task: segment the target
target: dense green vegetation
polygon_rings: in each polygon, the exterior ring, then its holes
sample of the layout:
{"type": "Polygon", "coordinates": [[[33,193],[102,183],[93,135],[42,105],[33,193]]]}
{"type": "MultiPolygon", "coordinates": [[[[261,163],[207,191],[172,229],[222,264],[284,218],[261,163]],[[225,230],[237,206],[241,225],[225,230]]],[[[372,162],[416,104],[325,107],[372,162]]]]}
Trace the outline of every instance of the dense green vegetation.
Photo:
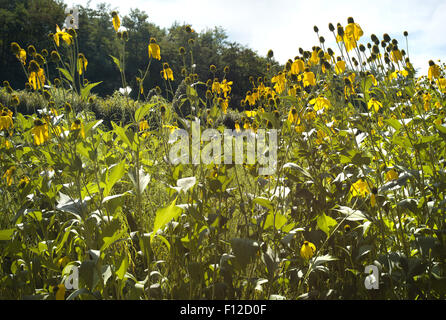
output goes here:
{"type": "MultiPolygon", "coordinates": [[[[325,48],[322,40],[310,50],[302,50],[282,68],[274,63],[272,50],[265,59],[257,57],[252,51],[225,42],[225,35],[218,29],[197,35],[189,26],[174,26],[168,33],[150,24],[143,13],[135,11],[128,17],[106,13],[105,7],[97,11],[84,10],[83,15],[97,18],[79,22],[91,29],[91,34],[50,27],[52,43],[46,49],[48,54],[40,54],[43,49],[12,40],[8,45],[12,59],[22,72],[23,91],[5,80],[0,88],[0,198],[0,299],[445,299],[446,291],[445,157],[446,153],[446,66],[429,61],[429,75],[417,76],[406,53],[385,33],[381,41],[375,34],[366,45],[360,25],[350,18],[345,26],[328,26],[338,41],[338,52],[325,48]],[[210,164],[174,163],[172,134],[182,127],[185,137],[194,136],[192,121],[200,119],[200,130],[213,129],[218,135],[230,127],[235,135],[245,133],[259,137],[260,129],[277,130],[277,157],[272,174],[261,175],[259,158],[252,164],[224,164],[217,155],[210,164]],[[110,90],[110,97],[101,97],[93,92],[100,89],[110,90]],[[114,91],[129,85],[133,87],[132,94],[114,91]],[[364,274],[372,265],[378,274],[364,274]],[[141,39],[137,30],[146,28],[141,39]]],[[[210,142],[201,141],[201,156],[210,142]]],[[[7,15],[17,9],[11,7],[0,14],[7,15]]],[[[274,153],[270,146],[262,155],[274,153]]]]}

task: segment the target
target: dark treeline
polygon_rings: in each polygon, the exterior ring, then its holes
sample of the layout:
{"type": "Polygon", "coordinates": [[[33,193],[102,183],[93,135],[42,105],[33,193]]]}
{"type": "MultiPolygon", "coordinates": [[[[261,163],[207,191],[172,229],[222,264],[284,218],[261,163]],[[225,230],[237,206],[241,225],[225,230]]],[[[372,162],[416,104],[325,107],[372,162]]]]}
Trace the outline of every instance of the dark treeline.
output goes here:
{"type": "MultiPolygon", "coordinates": [[[[132,9],[128,15],[121,17],[121,25],[128,29],[129,39],[126,43],[126,78],[133,94],[137,93],[136,77],[140,75],[140,71],[144,72],[149,60],[147,47],[151,36],[156,39],[161,48],[162,61],[153,60],[150,69],[150,73],[144,84],[146,92],[158,85],[166,95],[164,80],[160,77],[163,62],[168,62],[173,71],[175,79],[172,85],[174,91],[184,77],[181,74],[183,59],[179,52],[180,47],[186,48],[186,64],[190,67],[191,63],[189,50],[193,51],[193,61],[196,66],[194,73],[198,74],[199,80],[204,82],[214,77],[208,67],[213,64],[218,70],[215,76],[222,80],[224,67],[229,66],[229,72],[226,76],[228,80],[233,81],[231,105],[234,109],[252,86],[248,76],[256,78],[266,74],[267,59],[259,56],[256,52],[235,42],[230,42],[224,30],[218,27],[200,32],[188,33],[184,25],[175,23],[168,29],[161,28],[150,22],[148,14],[138,9],[132,9]],[[195,41],[192,45],[188,42],[192,37],[195,41]]],[[[54,45],[48,35],[56,30],[56,24],[62,27],[65,19],[66,4],[58,0],[0,0],[0,81],[8,80],[14,89],[22,89],[27,81],[20,64],[10,50],[10,43],[16,41],[23,49],[32,44],[39,52],[44,49],[51,51],[54,45]]],[[[110,55],[118,56],[119,47],[116,33],[112,26],[111,7],[104,3],[94,8],[79,6],[79,27],[77,31],[80,50],[84,53],[88,60],[86,76],[90,82],[104,81],[94,88],[93,92],[101,96],[109,95],[122,86],[120,74],[110,55]]],[[[55,74],[50,75],[51,82],[55,74]]]]}

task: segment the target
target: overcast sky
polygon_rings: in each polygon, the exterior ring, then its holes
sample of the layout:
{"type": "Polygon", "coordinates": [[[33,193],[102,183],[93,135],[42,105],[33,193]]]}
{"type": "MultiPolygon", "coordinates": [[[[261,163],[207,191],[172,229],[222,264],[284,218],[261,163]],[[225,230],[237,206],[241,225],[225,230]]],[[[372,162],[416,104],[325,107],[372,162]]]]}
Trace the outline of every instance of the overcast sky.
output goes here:
{"type": "Polygon", "coordinates": [[[76,4],[86,6],[90,1],[90,7],[95,8],[97,4],[103,2],[108,3],[122,15],[128,13],[131,8],[137,8],[146,12],[149,16],[150,21],[166,29],[175,22],[191,24],[197,32],[219,25],[226,31],[230,41],[234,41],[247,46],[264,56],[269,49],[273,49],[276,60],[282,63],[298,54],[299,47],[309,50],[318,43],[316,35],[313,30],[314,25],[318,26],[329,47],[336,48],[333,36],[328,29],[328,23],[332,22],[335,26],[338,21],[345,26],[348,17],[352,16],[365,32],[359,43],[366,43],[370,41],[370,36],[373,32],[381,39],[384,32],[398,40],[400,48],[406,48],[403,31],[409,31],[409,53],[414,66],[425,75],[430,59],[446,62],[446,0],[358,0],[354,1],[348,0],[228,0],[222,1],[206,0],[69,0],[63,0],[70,6],[76,4]]]}

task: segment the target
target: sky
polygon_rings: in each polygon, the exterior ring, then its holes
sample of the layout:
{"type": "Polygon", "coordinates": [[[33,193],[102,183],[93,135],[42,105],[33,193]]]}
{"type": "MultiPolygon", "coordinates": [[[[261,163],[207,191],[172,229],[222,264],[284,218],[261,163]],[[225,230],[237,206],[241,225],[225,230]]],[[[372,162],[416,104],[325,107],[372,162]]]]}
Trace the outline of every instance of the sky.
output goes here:
{"type": "Polygon", "coordinates": [[[349,0],[228,0],[222,1],[206,0],[63,0],[69,7],[77,4],[94,8],[99,3],[104,2],[110,4],[112,10],[117,10],[120,15],[128,14],[131,8],[137,8],[147,13],[150,21],[163,28],[168,28],[175,22],[189,24],[198,32],[220,26],[227,32],[229,42],[235,41],[256,51],[264,57],[269,49],[273,49],[275,59],[282,64],[298,55],[298,48],[301,47],[305,50],[310,50],[313,45],[320,45],[312,26],[317,25],[320,33],[326,40],[326,46],[336,50],[337,46],[332,34],[328,29],[328,23],[347,25],[347,17],[353,17],[365,33],[358,43],[370,43],[370,34],[376,34],[381,40],[383,34],[387,33],[398,40],[400,49],[406,49],[406,41],[402,32],[408,31],[409,56],[414,66],[422,74],[426,74],[429,60],[446,62],[446,0],[349,0]]]}

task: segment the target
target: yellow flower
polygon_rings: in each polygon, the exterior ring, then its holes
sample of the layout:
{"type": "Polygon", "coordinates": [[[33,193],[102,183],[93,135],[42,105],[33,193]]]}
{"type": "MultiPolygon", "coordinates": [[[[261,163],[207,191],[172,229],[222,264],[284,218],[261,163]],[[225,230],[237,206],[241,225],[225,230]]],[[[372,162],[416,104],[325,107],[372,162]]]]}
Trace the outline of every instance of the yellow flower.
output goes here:
{"type": "Polygon", "coordinates": [[[66,289],[64,285],[65,284],[59,284],[57,288],[58,288],[56,294],[56,300],[65,300],[65,295],[66,289]]]}
{"type": "Polygon", "coordinates": [[[148,47],[148,52],[149,58],[153,57],[154,59],[161,60],[160,49],[159,45],[157,44],[155,39],[153,38],[151,38],[148,47]]]}
{"type": "Polygon", "coordinates": [[[276,84],[274,86],[275,91],[279,94],[283,92],[285,89],[286,77],[285,79],[286,74],[282,72],[277,75],[273,77],[272,76],[271,82],[276,84]]]}
{"type": "Polygon", "coordinates": [[[351,192],[353,197],[357,196],[359,195],[363,197],[370,192],[367,182],[366,182],[361,179],[360,179],[352,185],[350,189],[350,193],[351,192]]]}
{"type": "Polygon", "coordinates": [[[235,123],[235,128],[236,132],[240,132],[240,127],[238,119],[235,123]]]}
{"type": "Polygon", "coordinates": [[[345,61],[341,60],[339,62],[338,60],[335,66],[335,71],[337,74],[341,74],[341,73],[345,72],[346,66],[346,65],[345,61]]]}
{"type": "Polygon", "coordinates": [[[30,181],[29,177],[28,176],[24,176],[20,179],[19,184],[19,188],[22,188],[26,186],[30,181]]]}
{"type": "Polygon", "coordinates": [[[80,133],[81,137],[85,139],[85,133],[83,123],[78,119],[77,119],[72,123],[71,128],[72,131],[80,130],[80,133]]]}
{"type": "Polygon", "coordinates": [[[44,70],[41,68],[39,68],[39,70],[37,72],[33,71],[30,72],[28,80],[29,82],[32,86],[34,90],[41,89],[43,86],[45,82],[45,77],[44,70]]]}
{"type": "Polygon", "coordinates": [[[288,117],[288,121],[291,123],[297,123],[298,125],[298,120],[299,120],[297,111],[295,107],[292,107],[289,112],[288,117]]]}
{"type": "Polygon", "coordinates": [[[59,47],[60,43],[60,37],[67,45],[71,45],[72,41],[72,37],[69,33],[65,32],[65,28],[62,30],[60,29],[58,25],[56,25],[56,32],[53,37],[54,40],[57,46],[59,47]]]}
{"type": "Polygon", "coordinates": [[[354,85],[355,81],[356,74],[354,73],[352,73],[346,78],[349,79],[352,85],[354,85]]]}
{"type": "Polygon", "coordinates": [[[7,170],[6,171],[3,176],[4,179],[6,179],[6,181],[9,187],[12,183],[12,176],[16,169],[13,165],[12,167],[11,167],[7,170]]]}
{"type": "Polygon", "coordinates": [[[248,120],[246,119],[245,118],[243,128],[247,130],[248,129],[250,129],[250,124],[248,120]]]}
{"type": "Polygon", "coordinates": [[[227,109],[229,104],[229,99],[227,98],[223,100],[222,98],[220,103],[223,113],[225,114],[227,113],[227,109]]]}
{"type": "Polygon", "coordinates": [[[381,107],[382,109],[382,104],[374,98],[371,98],[368,103],[368,109],[374,108],[375,112],[378,112],[381,107]]]}
{"type": "Polygon", "coordinates": [[[231,81],[228,82],[225,78],[220,85],[220,87],[223,93],[225,98],[226,98],[228,93],[229,95],[231,91],[231,85],[234,83],[231,81]]]}
{"type": "Polygon", "coordinates": [[[383,127],[384,123],[383,125],[383,118],[384,117],[380,116],[378,118],[378,125],[379,127],[383,127]]]}
{"type": "Polygon", "coordinates": [[[256,102],[257,99],[257,95],[253,94],[252,95],[250,91],[248,91],[246,96],[244,100],[245,103],[248,102],[250,106],[254,106],[256,102]]]}
{"type": "Polygon", "coordinates": [[[164,128],[168,128],[170,133],[172,133],[177,129],[179,128],[177,126],[169,125],[163,125],[164,128]]]}
{"type": "Polygon", "coordinates": [[[302,59],[297,59],[292,63],[290,73],[296,75],[303,72],[305,67],[304,62],[302,59]]]}
{"type": "Polygon", "coordinates": [[[428,76],[429,80],[432,80],[432,78],[439,78],[440,76],[440,70],[438,66],[432,61],[430,61],[429,64],[430,65],[428,71],[428,76]]]}
{"type": "Polygon", "coordinates": [[[363,34],[363,32],[360,26],[356,23],[350,23],[345,27],[344,31],[344,35],[343,40],[347,51],[350,51],[357,46],[357,42],[363,34]]]}
{"type": "Polygon", "coordinates": [[[304,242],[301,248],[300,253],[301,257],[305,259],[305,260],[309,260],[314,254],[316,250],[316,248],[314,244],[308,241],[304,241],[304,242]]]}
{"type": "Polygon", "coordinates": [[[354,94],[355,94],[355,90],[352,83],[350,81],[346,81],[348,82],[347,86],[346,84],[344,88],[344,93],[345,99],[348,99],[348,97],[354,94]]]}
{"type": "Polygon", "coordinates": [[[321,96],[314,99],[310,100],[309,104],[314,104],[314,110],[317,111],[318,111],[324,108],[328,109],[331,105],[330,101],[326,98],[322,96],[321,96]]]}
{"type": "Polygon", "coordinates": [[[163,76],[163,77],[165,80],[170,79],[172,81],[174,80],[173,73],[172,69],[169,67],[167,68],[166,68],[162,70],[163,76]]]}
{"type": "Polygon", "coordinates": [[[113,11],[112,13],[113,21],[112,19],[113,26],[115,30],[115,32],[118,32],[118,30],[120,26],[120,19],[117,13],[113,11]]]}
{"type": "Polygon", "coordinates": [[[398,179],[398,175],[399,176],[397,172],[393,169],[389,170],[389,171],[385,173],[385,178],[386,182],[387,182],[398,179]]]}
{"type": "Polygon", "coordinates": [[[257,113],[256,111],[252,111],[246,110],[245,112],[248,117],[254,117],[257,113]]]}
{"type": "Polygon", "coordinates": [[[403,59],[402,57],[402,53],[397,49],[396,50],[392,50],[391,52],[391,56],[392,62],[393,60],[396,64],[397,63],[403,59]]]}
{"type": "MultiPolygon", "coordinates": [[[[304,126],[300,125],[296,125],[298,126],[295,126],[295,131],[298,133],[302,133],[304,130],[304,126]]],[[[300,119],[298,119],[298,122],[300,122],[300,119]]]]}
{"type": "Polygon", "coordinates": [[[34,142],[37,146],[42,144],[49,139],[48,125],[47,123],[43,123],[41,120],[37,119],[34,123],[35,125],[33,129],[32,128],[32,132],[34,136],[34,142]]]}
{"type": "Polygon", "coordinates": [[[309,71],[308,71],[303,74],[303,83],[304,87],[312,85],[313,86],[317,85],[316,84],[315,76],[313,72],[309,71]]]}
{"type": "Polygon", "coordinates": [[[212,84],[211,91],[212,89],[212,92],[219,94],[221,93],[221,87],[219,82],[217,78],[215,78],[212,84]]]}
{"type": "Polygon", "coordinates": [[[139,124],[139,131],[144,131],[149,129],[149,126],[147,120],[143,120],[145,121],[140,121],[139,124]]]}
{"type": "Polygon", "coordinates": [[[399,78],[398,77],[398,75],[399,71],[397,70],[395,71],[391,73],[390,72],[389,79],[390,80],[399,78]]]}
{"type": "Polygon", "coordinates": [[[377,81],[373,74],[369,74],[368,77],[372,80],[372,84],[375,86],[377,86],[377,81]]]}
{"type": "Polygon", "coordinates": [[[310,65],[315,65],[319,64],[319,62],[320,60],[318,55],[318,51],[314,50],[312,52],[311,58],[309,60],[309,65],[312,66],[310,65]]]}
{"type": "Polygon", "coordinates": [[[12,112],[9,110],[5,108],[5,109],[1,111],[0,116],[0,130],[6,130],[12,127],[13,127],[12,112]]]}
{"type": "Polygon", "coordinates": [[[26,51],[24,49],[20,49],[19,54],[18,53],[16,57],[23,63],[21,64],[25,65],[26,63],[26,51]]]}
{"type": "Polygon", "coordinates": [[[85,70],[86,72],[86,70],[88,63],[88,62],[84,54],[80,53],[78,55],[78,69],[79,75],[82,75],[85,70]]]}
{"type": "Polygon", "coordinates": [[[406,69],[404,69],[400,71],[400,74],[405,77],[406,77],[410,74],[409,73],[406,69]]]}
{"type": "Polygon", "coordinates": [[[441,78],[437,80],[437,84],[439,88],[442,93],[446,93],[446,80],[445,78],[441,78]]]}

